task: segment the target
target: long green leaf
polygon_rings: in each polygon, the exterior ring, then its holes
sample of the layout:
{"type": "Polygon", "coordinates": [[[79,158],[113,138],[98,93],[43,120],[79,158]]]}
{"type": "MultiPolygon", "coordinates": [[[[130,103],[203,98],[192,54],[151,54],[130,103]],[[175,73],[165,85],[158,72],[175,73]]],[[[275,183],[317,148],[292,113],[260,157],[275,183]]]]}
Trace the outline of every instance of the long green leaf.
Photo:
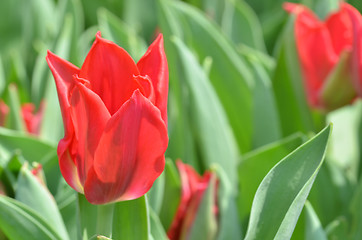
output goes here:
{"type": "Polygon", "coordinates": [[[274,143],[272,143],[261,148],[255,150],[245,155],[243,160],[240,164],[238,168],[239,180],[239,190],[238,201],[240,216],[243,221],[247,220],[250,213],[251,205],[252,207],[253,198],[260,184],[263,179],[273,166],[304,142],[304,136],[298,133],[274,143]]]}
{"type": "Polygon", "coordinates": [[[47,222],[58,234],[61,238],[65,240],[69,238],[68,234],[58,208],[55,201],[53,197],[50,193],[30,172],[25,164],[20,171],[18,178],[18,182],[15,194],[15,198],[19,201],[23,203],[31,208],[35,211],[39,213],[47,222]]]}
{"type": "Polygon", "coordinates": [[[265,43],[264,43],[262,31],[260,23],[256,15],[252,9],[245,1],[225,0],[226,5],[223,17],[221,26],[223,31],[236,45],[240,44],[244,44],[265,53],[266,51],[265,43]]]}
{"type": "Polygon", "coordinates": [[[5,234],[9,239],[18,240],[28,239],[31,240],[36,240],[57,239],[62,240],[62,237],[57,234],[47,222],[34,211],[25,205],[13,199],[4,196],[0,196],[0,228],[5,234]]]}
{"type": "Polygon", "coordinates": [[[161,27],[165,34],[165,39],[175,34],[180,38],[185,40],[187,46],[191,49],[198,55],[198,59],[202,60],[207,57],[211,57],[213,62],[210,72],[210,79],[226,112],[231,125],[234,131],[241,152],[245,152],[251,149],[252,121],[252,89],[254,85],[254,81],[253,76],[243,60],[236,52],[235,48],[232,45],[221,33],[217,26],[208,20],[202,13],[186,4],[178,1],[170,2],[163,0],[159,0],[161,12],[161,27]]]}
{"type": "Polygon", "coordinates": [[[237,146],[225,113],[213,88],[209,80],[198,63],[195,58],[183,43],[179,39],[175,39],[174,42],[178,51],[178,53],[183,71],[185,75],[183,78],[186,82],[189,88],[191,98],[194,106],[191,110],[193,128],[201,154],[203,165],[205,168],[209,168],[214,162],[223,167],[228,174],[232,183],[236,183],[237,179],[236,168],[239,154],[237,146]]]}
{"type": "Polygon", "coordinates": [[[305,204],[306,214],[305,238],[309,240],[327,240],[327,236],[319,220],[317,215],[314,210],[311,204],[307,201],[305,204]]]}
{"type": "Polygon", "coordinates": [[[164,173],[165,177],[165,187],[162,204],[161,210],[159,214],[161,222],[165,229],[167,231],[171,225],[180,201],[181,193],[181,185],[180,178],[177,171],[175,166],[172,161],[168,159],[166,162],[164,173]]]}
{"type": "Polygon", "coordinates": [[[255,195],[251,211],[248,229],[245,240],[260,239],[290,239],[303,206],[324,159],[326,147],[331,130],[331,126],[328,126],[310,140],[294,151],[278,163],[266,176],[261,183],[255,195]]]}

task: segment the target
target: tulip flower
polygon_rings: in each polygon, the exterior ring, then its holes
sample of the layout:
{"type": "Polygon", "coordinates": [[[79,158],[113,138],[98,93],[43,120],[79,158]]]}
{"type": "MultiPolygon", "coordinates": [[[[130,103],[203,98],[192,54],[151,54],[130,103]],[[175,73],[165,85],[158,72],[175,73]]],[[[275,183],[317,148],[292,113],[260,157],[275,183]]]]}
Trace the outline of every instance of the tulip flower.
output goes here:
{"type": "Polygon", "coordinates": [[[285,3],[284,7],[287,11],[296,15],[295,24],[295,33],[296,45],[303,75],[307,98],[309,103],[312,107],[327,110],[332,110],[347,104],[351,102],[356,96],[356,91],[362,92],[362,54],[361,50],[362,44],[362,18],[360,13],[349,4],[342,2],[338,11],[329,15],[325,21],[321,21],[313,12],[306,7],[299,4],[285,3]]]}
{"type": "MultiPolygon", "coordinates": [[[[180,202],[175,215],[169,229],[167,233],[168,237],[172,240],[188,239],[188,236],[193,225],[193,222],[197,213],[200,208],[201,201],[205,195],[206,190],[209,186],[213,177],[215,177],[212,172],[205,172],[203,176],[200,176],[190,165],[184,164],[179,159],[176,163],[180,174],[181,180],[181,197],[180,202]]],[[[217,196],[214,196],[214,201],[213,216],[216,223],[218,217],[218,213],[217,196]]],[[[217,191],[217,184],[215,184],[215,194],[217,191]]],[[[208,233],[214,237],[215,232],[213,233],[208,233]]],[[[205,236],[205,239],[210,239],[209,236],[205,236]]]]}
{"type": "Polygon", "coordinates": [[[168,144],[167,119],[168,70],[166,57],[164,51],[162,34],[153,42],[140,60],[136,64],[126,51],[114,43],[102,38],[99,31],[81,69],[64,60],[49,51],[46,58],[55,80],[65,131],[65,137],[59,142],[57,150],[61,172],[68,184],[77,191],[84,194],[88,201],[93,204],[102,204],[125,200],[135,199],[143,195],[151,188],[154,181],[162,172],[165,164],[164,155],[168,144]]]}
{"type": "Polygon", "coordinates": [[[26,103],[22,105],[21,110],[22,116],[25,123],[26,129],[29,133],[37,135],[39,134],[42,120],[43,119],[44,103],[42,102],[37,112],[35,112],[35,105],[32,103],[26,103]]]}

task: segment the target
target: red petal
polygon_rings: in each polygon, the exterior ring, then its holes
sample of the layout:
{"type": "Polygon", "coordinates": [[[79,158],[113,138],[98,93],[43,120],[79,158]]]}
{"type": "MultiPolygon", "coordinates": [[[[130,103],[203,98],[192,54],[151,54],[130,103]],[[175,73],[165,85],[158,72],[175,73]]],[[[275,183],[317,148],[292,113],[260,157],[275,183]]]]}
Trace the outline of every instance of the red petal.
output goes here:
{"type": "Polygon", "coordinates": [[[73,142],[74,138],[72,137],[65,137],[59,142],[58,146],[57,153],[58,154],[60,170],[65,180],[72,188],[78,192],[82,193],[84,192],[83,187],[80,181],[78,174],[77,168],[72,157],[71,150],[72,146],[76,145],[73,142]]]}
{"type": "Polygon", "coordinates": [[[41,102],[40,106],[37,112],[35,112],[35,105],[32,103],[25,103],[21,108],[22,116],[23,118],[28,132],[34,134],[38,135],[40,131],[41,123],[43,118],[44,106],[44,102],[41,102]]]}
{"type": "Polygon", "coordinates": [[[79,75],[82,78],[89,80],[92,90],[99,95],[102,100],[111,114],[112,115],[121,107],[123,103],[131,97],[135,89],[140,87],[134,79],[133,75],[139,75],[138,69],[133,60],[125,50],[112,42],[101,38],[100,32],[98,32],[94,43],[84,62],[79,75]]]}
{"type": "Polygon", "coordinates": [[[297,44],[297,47],[304,77],[309,103],[313,106],[319,106],[319,93],[321,88],[329,73],[339,58],[334,51],[328,30],[324,23],[320,22],[316,16],[311,11],[305,7],[300,6],[298,7],[290,8],[297,16],[295,23],[295,36],[297,44]]]}
{"type": "Polygon", "coordinates": [[[165,124],[161,118],[159,110],[146,98],[141,94],[139,90],[136,90],[129,101],[126,102],[117,113],[112,116],[108,123],[102,136],[95,154],[94,166],[90,169],[85,185],[85,195],[89,202],[93,204],[102,204],[115,201],[135,199],[145,194],[151,187],[154,181],[162,172],[164,168],[164,153],[167,147],[168,140],[167,131],[165,124]]]}
{"type": "Polygon", "coordinates": [[[4,126],[9,112],[9,108],[2,99],[1,101],[0,99],[0,126],[4,126]]]}
{"type": "Polygon", "coordinates": [[[354,39],[353,40],[352,54],[353,60],[352,64],[354,80],[354,83],[360,96],[362,96],[362,18],[360,12],[352,6],[346,3],[342,3],[341,6],[347,13],[349,16],[352,24],[353,34],[354,39]]]}
{"type": "Polygon", "coordinates": [[[168,86],[168,68],[166,56],[164,50],[163,41],[163,37],[161,33],[154,42],[150,45],[148,49],[144,55],[139,61],[137,65],[140,71],[141,75],[147,75],[151,78],[155,91],[156,98],[155,105],[160,109],[162,118],[167,125],[167,108],[168,86]]]}
{"type": "Polygon", "coordinates": [[[341,10],[329,16],[326,22],[326,26],[329,32],[334,49],[335,53],[339,56],[340,56],[341,52],[347,48],[351,48],[353,41],[353,33],[352,24],[350,19],[347,13],[342,8],[341,10]]]}
{"type": "Polygon", "coordinates": [[[299,4],[292,3],[286,2],[284,3],[283,4],[283,9],[287,11],[289,13],[293,13],[297,14],[298,12],[299,11],[303,9],[303,5],[299,4]]]}
{"type": "Polygon", "coordinates": [[[76,163],[80,180],[83,186],[89,169],[93,164],[94,154],[98,145],[99,140],[102,134],[107,122],[110,118],[110,115],[106,107],[99,96],[86,87],[86,85],[81,83],[86,81],[75,76],[75,80],[77,81],[76,86],[73,91],[71,97],[71,106],[70,110],[76,139],[77,139],[76,159],[76,163]]]}
{"type": "Polygon", "coordinates": [[[147,76],[143,76],[139,75],[137,76],[135,76],[135,78],[142,87],[140,90],[145,97],[148,98],[155,106],[155,94],[153,86],[151,79],[147,76]]]}
{"type": "Polygon", "coordinates": [[[49,51],[48,52],[46,59],[51,70],[53,74],[55,80],[58,96],[64,124],[65,132],[67,134],[69,126],[71,124],[70,113],[67,111],[70,105],[69,100],[69,92],[73,89],[74,85],[73,75],[78,74],[80,69],[68,62],[62,59],[49,51]]]}
{"type": "Polygon", "coordinates": [[[56,85],[60,106],[62,114],[64,127],[65,131],[65,135],[63,139],[59,141],[58,148],[57,153],[58,153],[60,169],[63,176],[69,185],[74,189],[79,192],[83,193],[83,188],[80,183],[79,178],[75,164],[75,158],[74,160],[76,145],[76,141],[74,138],[74,129],[70,114],[70,105],[69,98],[70,92],[74,88],[75,84],[73,79],[73,75],[79,73],[79,68],[64,60],[49,51],[48,52],[46,59],[54,77],[56,85]]]}

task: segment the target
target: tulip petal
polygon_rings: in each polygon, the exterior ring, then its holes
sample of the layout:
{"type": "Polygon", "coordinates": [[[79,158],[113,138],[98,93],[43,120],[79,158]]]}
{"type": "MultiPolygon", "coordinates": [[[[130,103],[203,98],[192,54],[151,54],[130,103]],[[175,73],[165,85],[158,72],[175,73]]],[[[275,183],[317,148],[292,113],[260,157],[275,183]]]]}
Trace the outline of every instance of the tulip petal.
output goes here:
{"type": "Polygon", "coordinates": [[[79,178],[83,186],[89,169],[93,164],[93,158],[99,141],[107,122],[111,117],[106,107],[99,96],[86,87],[87,81],[79,78],[75,75],[76,86],[73,91],[71,97],[71,106],[70,110],[72,119],[74,126],[75,137],[77,141],[78,150],[77,148],[75,158],[79,176],[79,178]]]}
{"type": "Polygon", "coordinates": [[[46,58],[48,64],[51,70],[55,80],[59,101],[65,129],[66,134],[68,131],[67,129],[69,124],[71,124],[70,116],[68,109],[70,105],[69,100],[69,94],[73,88],[74,84],[73,75],[79,74],[79,68],[75,66],[67,61],[62,59],[56,55],[49,51],[46,58]]]}
{"type": "Polygon", "coordinates": [[[95,153],[95,158],[93,166],[88,173],[85,185],[85,195],[89,202],[93,204],[100,204],[123,200],[129,200],[137,198],[145,194],[151,187],[154,181],[162,172],[164,168],[164,153],[166,150],[168,142],[167,130],[164,122],[161,118],[160,111],[145,97],[137,89],[132,96],[108,122],[95,153]]]}
{"type": "Polygon", "coordinates": [[[133,76],[140,75],[137,67],[133,60],[125,50],[114,43],[105,39],[101,38],[100,32],[98,32],[94,43],[84,62],[79,75],[82,78],[87,79],[90,83],[92,90],[99,95],[102,100],[111,114],[112,115],[131,97],[135,89],[140,87],[138,83],[133,76]]]}
{"type": "Polygon", "coordinates": [[[143,56],[138,62],[137,65],[140,71],[141,75],[148,75],[151,79],[155,90],[155,94],[156,98],[155,105],[160,109],[162,118],[167,125],[167,107],[168,85],[168,68],[166,56],[164,51],[163,38],[162,34],[160,34],[155,41],[151,44],[146,52],[143,56]]]}
{"type": "Polygon", "coordinates": [[[62,116],[63,120],[65,136],[58,144],[57,152],[59,160],[59,164],[61,172],[64,178],[69,185],[74,189],[79,192],[83,193],[83,188],[80,183],[78,174],[74,159],[74,155],[76,146],[76,141],[74,138],[74,129],[70,114],[70,107],[69,96],[71,92],[75,85],[74,80],[72,76],[79,73],[79,69],[75,66],[67,61],[62,59],[56,55],[49,51],[46,58],[48,64],[51,70],[54,77],[58,95],[62,116]]]}
{"type": "Polygon", "coordinates": [[[350,5],[346,3],[342,3],[342,8],[346,11],[350,18],[351,19],[354,38],[353,45],[352,58],[353,58],[352,62],[353,74],[354,83],[359,94],[359,96],[362,96],[362,17],[359,11],[350,5]]]}
{"type": "Polygon", "coordinates": [[[313,106],[318,106],[319,102],[319,91],[321,88],[330,71],[338,60],[338,57],[335,52],[332,43],[328,30],[325,24],[318,19],[309,9],[301,5],[288,3],[284,5],[285,9],[297,15],[295,23],[295,36],[297,44],[297,47],[300,59],[306,86],[307,94],[309,103],[313,106]]]}
{"type": "Polygon", "coordinates": [[[65,180],[72,188],[78,192],[82,193],[84,192],[83,187],[83,186],[80,182],[78,171],[72,156],[71,150],[76,144],[73,143],[74,138],[69,138],[64,137],[59,143],[58,145],[57,154],[58,154],[60,170],[65,180]]]}
{"type": "Polygon", "coordinates": [[[330,15],[326,21],[326,26],[329,32],[334,50],[337,55],[340,56],[341,52],[347,48],[345,47],[349,47],[352,46],[353,41],[353,37],[352,24],[350,19],[348,15],[344,9],[342,8],[341,10],[335,13],[330,15]]]}
{"type": "Polygon", "coordinates": [[[137,75],[139,76],[135,76],[135,78],[142,87],[140,90],[143,95],[151,101],[151,103],[155,105],[155,94],[152,82],[149,77],[150,76],[145,76],[137,75]]]}

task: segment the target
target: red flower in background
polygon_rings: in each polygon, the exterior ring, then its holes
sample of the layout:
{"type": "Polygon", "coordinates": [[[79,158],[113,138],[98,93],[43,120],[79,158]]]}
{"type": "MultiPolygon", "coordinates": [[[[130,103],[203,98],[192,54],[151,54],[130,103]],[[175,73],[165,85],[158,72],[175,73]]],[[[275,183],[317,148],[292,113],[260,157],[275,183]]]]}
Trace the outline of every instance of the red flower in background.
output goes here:
{"type": "MultiPolygon", "coordinates": [[[[176,163],[180,174],[181,180],[181,197],[180,202],[175,215],[169,229],[167,233],[168,237],[172,240],[187,239],[197,213],[201,202],[213,176],[213,172],[205,172],[203,176],[201,176],[189,165],[183,163],[179,159],[176,163]]],[[[215,203],[213,211],[213,214],[217,220],[218,213],[217,196],[215,196],[215,203]]],[[[215,188],[217,188],[217,184],[215,184],[215,188]]],[[[217,189],[214,190],[217,192],[217,189]]]]}
{"type": "Polygon", "coordinates": [[[333,13],[323,22],[310,10],[306,7],[302,5],[289,3],[285,3],[284,7],[288,12],[296,14],[295,27],[295,33],[296,43],[302,69],[308,101],[312,107],[331,110],[349,103],[354,99],[356,90],[362,95],[362,54],[361,50],[362,44],[362,18],[360,13],[350,5],[342,2],[339,11],[333,13]],[[333,78],[337,71],[343,72],[340,79],[343,84],[338,85],[331,90],[335,80],[333,78]],[[353,84],[356,89],[353,89],[353,84]]]}
{"type": "Polygon", "coordinates": [[[48,51],[47,61],[55,79],[65,130],[65,136],[58,144],[58,154],[61,172],[69,185],[80,193],[84,193],[89,202],[93,204],[102,204],[117,201],[135,199],[145,194],[151,187],[155,179],[162,173],[165,164],[164,155],[168,143],[167,122],[168,68],[163,46],[162,34],[152,43],[143,57],[136,64],[126,51],[112,42],[104,39],[97,33],[95,41],[83,64],[80,69],[48,51]]]}
{"type": "Polygon", "coordinates": [[[9,108],[8,107],[3,100],[0,100],[0,126],[4,126],[5,124],[5,122],[9,112],[9,108]]]}
{"type": "Polygon", "coordinates": [[[44,107],[44,102],[42,102],[37,112],[35,112],[35,105],[32,103],[26,103],[22,105],[21,110],[22,116],[25,123],[26,128],[29,133],[37,135],[39,134],[42,121],[43,117],[44,107]]]}

